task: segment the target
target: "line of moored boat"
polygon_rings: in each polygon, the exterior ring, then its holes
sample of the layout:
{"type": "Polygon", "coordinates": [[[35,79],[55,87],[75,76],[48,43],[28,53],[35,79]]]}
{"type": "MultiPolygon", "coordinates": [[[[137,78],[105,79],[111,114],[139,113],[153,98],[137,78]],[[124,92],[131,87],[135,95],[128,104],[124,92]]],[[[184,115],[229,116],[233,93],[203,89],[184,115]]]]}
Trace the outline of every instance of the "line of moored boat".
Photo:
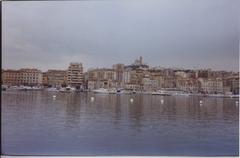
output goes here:
{"type": "MultiPolygon", "coordinates": [[[[92,92],[102,94],[142,94],[151,95],[170,96],[192,96],[211,97],[222,97],[238,98],[239,96],[240,95],[230,94],[210,94],[194,93],[190,93],[182,91],[170,91],[166,90],[148,91],[139,91],[123,89],[117,89],[115,88],[111,89],[99,88],[101,89],[96,89],[89,91],[92,92]]],[[[33,86],[34,87],[26,86],[3,86],[2,84],[2,89],[3,91],[8,90],[21,90],[25,91],[38,90],[45,90],[51,92],[73,92],[82,91],[83,93],[83,90],[77,90],[76,88],[68,86],[67,87],[57,88],[54,87],[50,88],[39,87],[33,86]]]]}

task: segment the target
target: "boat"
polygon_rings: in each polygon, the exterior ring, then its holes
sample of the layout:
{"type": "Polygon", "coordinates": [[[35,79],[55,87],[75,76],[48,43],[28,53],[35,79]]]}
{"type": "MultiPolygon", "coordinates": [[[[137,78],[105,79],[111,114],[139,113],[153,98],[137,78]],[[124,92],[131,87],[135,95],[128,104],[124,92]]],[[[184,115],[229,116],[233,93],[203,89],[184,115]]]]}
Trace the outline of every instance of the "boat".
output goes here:
{"type": "Polygon", "coordinates": [[[48,88],[47,91],[53,92],[57,92],[60,91],[56,88],[48,88]]]}
{"type": "Polygon", "coordinates": [[[77,90],[73,87],[67,86],[68,87],[61,88],[60,87],[59,92],[73,92],[77,90]]]}
{"type": "Polygon", "coordinates": [[[60,87],[59,92],[66,92],[66,88],[61,88],[60,87]]]}
{"type": "Polygon", "coordinates": [[[2,91],[6,91],[7,88],[2,86],[2,88],[1,86],[2,91]]]}
{"type": "Polygon", "coordinates": [[[110,89],[108,90],[109,94],[116,94],[117,92],[117,90],[115,89],[110,89]]]}
{"type": "Polygon", "coordinates": [[[31,90],[43,90],[43,88],[41,87],[31,87],[31,90]]]}
{"type": "Polygon", "coordinates": [[[159,90],[157,91],[155,91],[150,94],[155,95],[167,96],[170,96],[170,94],[165,92],[166,91],[159,90]]]}
{"type": "Polygon", "coordinates": [[[100,89],[91,90],[95,93],[100,93],[105,94],[109,94],[109,91],[108,90],[104,88],[100,88],[100,89]]]}
{"type": "Polygon", "coordinates": [[[77,90],[73,87],[67,86],[66,89],[66,91],[74,91],[77,90]]]}
{"type": "Polygon", "coordinates": [[[32,90],[32,87],[26,86],[21,86],[16,89],[21,90],[27,91],[28,90],[32,90]]]}

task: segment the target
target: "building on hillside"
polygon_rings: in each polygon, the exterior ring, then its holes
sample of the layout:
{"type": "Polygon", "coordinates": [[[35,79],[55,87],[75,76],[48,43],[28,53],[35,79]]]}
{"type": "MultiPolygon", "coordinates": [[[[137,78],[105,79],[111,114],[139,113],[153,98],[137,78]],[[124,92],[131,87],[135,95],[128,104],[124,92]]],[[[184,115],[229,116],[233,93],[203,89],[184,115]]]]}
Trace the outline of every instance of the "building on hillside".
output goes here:
{"type": "Polygon", "coordinates": [[[135,60],[136,61],[132,64],[127,66],[125,66],[125,69],[129,68],[134,70],[135,69],[146,69],[144,70],[149,69],[149,67],[145,62],[144,64],[143,59],[140,55],[140,58],[135,60]]]}

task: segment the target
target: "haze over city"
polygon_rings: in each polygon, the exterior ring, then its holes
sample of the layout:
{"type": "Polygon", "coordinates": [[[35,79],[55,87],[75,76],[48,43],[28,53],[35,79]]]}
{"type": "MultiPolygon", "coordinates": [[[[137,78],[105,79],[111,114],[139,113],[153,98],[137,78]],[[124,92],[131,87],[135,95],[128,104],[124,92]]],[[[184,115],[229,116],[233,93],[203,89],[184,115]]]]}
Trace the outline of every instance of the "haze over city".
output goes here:
{"type": "Polygon", "coordinates": [[[70,62],[82,62],[85,70],[89,68],[102,67],[110,67],[115,63],[131,64],[137,57],[142,56],[145,62],[152,66],[174,67],[185,68],[210,68],[214,70],[219,70],[238,71],[239,65],[239,48],[238,1],[216,0],[211,1],[207,0],[196,1],[184,0],[180,1],[174,0],[149,1],[145,0],[141,1],[99,1],[43,2],[3,2],[2,13],[3,22],[2,31],[3,32],[2,39],[3,43],[2,54],[2,67],[16,69],[24,67],[34,67],[42,70],[53,69],[66,69],[70,62]]]}

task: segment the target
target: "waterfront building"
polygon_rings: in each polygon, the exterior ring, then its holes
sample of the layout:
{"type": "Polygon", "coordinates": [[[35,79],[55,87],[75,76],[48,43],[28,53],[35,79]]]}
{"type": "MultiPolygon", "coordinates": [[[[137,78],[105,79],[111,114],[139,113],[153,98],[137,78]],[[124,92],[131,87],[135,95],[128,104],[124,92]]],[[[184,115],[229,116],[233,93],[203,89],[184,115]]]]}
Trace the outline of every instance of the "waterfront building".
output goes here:
{"type": "Polygon", "coordinates": [[[117,88],[118,83],[116,79],[116,71],[115,73],[114,69],[101,68],[97,68],[97,69],[88,70],[88,89],[93,90],[91,89],[106,88],[117,88]]]}
{"type": "Polygon", "coordinates": [[[175,88],[176,86],[176,78],[174,76],[168,75],[166,76],[164,76],[163,79],[164,80],[163,87],[166,88],[175,88]]]}
{"type": "Polygon", "coordinates": [[[41,73],[43,74],[42,77],[43,75],[42,83],[43,81],[43,86],[47,87],[48,85],[48,80],[47,73],[45,72],[41,73]]]}
{"type": "Polygon", "coordinates": [[[20,75],[19,79],[20,78],[19,82],[20,80],[20,85],[29,86],[40,86],[42,85],[42,81],[43,77],[42,76],[42,72],[39,70],[34,68],[32,69],[28,68],[24,68],[19,70],[20,74],[20,75]]]}
{"type": "Polygon", "coordinates": [[[42,72],[40,70],[36,69],[35,69],[23,68],[25,69],[15,70],[4,70],[2,76],[3,74],[3,84],[11,86],[17,86],[21,85],[30,86],[41,86],[42,84],[42,72]]]}
{"type": "Polygon", "coordinates": [[[124,79],[123,77],[124,69],[124,64],[117,64],[113,65],[113,68],[115,72],[117,85],[119,87],[123,87],[123,83],[124,79]]]}
{"type": "Polygon", "coordinates": [[[142,89],[142,87],[138,84],[134,84],[128,83],[126,84],[125,84],[124,88],[128,90],[138,91],[142,89]]]}
{"type": "Polygon", "coordinates": [[[215,93],[224,93],[223,80],[220,78],[208,78],[206,79],[202,78],[197,79],[200,81],[201,87],[201,91],[203,91],[203,92],[212,94],[215,93]]]}
{"type": "Polygon", "coordinates": [[[131,68],[126,68],[123,73],[123,82],[124,84],[129,83],[130,83],[130,78],[131,74],[130,76],[131,72],[131,68]]]}
{"type": "Polygon", "coordinates": [[[196,93],[199,92],[201,84],[200,83],[197,79],[189,78],[178,77],[176,80],[176,88],[183,91],[196,93]]]}
{"type": "Polygon", "coordinates": [[[150,74],[150,79],[152,80],[156,80],[158,85],[157,84],[157,89],[165,88],[164,87],[164,76],[163,69],[161,68],[152,68],[148,70],[150,74]]]}
{"type": "Polygon", "coordinates": [[[143,78],[142,82],[143,86],[143,90],[146,91],[154,91],[158,90],[158,80],[153,80],[149,78],[143,78]]]}
{"type": "Polygon", "coordinates": [[[65,70],[48,70],[46,73],[47,81],[47,85],[53,87],[59,87],[66,86],[67,82],[67,71],[65,70]]]}
{"type": "Polygon", "coordinates": [[[230,92],[232,92],[234,94],[239,94],[239,75],[232,75],[234,76],[229,76],[224,79],[224,86],[229,87],[230,92]]]}
{"type": "Polygon", "coordinates": [[[2,73],[2,84],[5,85],[13,86],[20,85],[21,81],[20,83],[20,72],[17,70],[12,70],[8,69],[10,70],[3,70],[2,73]]]}
{"type": "Polygon", "coordinates": [[[84,72],[83,75],[83,89],[86,90],[88,89],[88,77],[89,79],[88,74],[89,76],[88,72],[84,72]]]}
{"type": "Polygon", "coordinates": [[[83,68],[82,63],[70,63],[70,64],[67,71],[67,83],[69,86],[76,87],[78,89],[82,88],[83,84],[83,68]]]}

